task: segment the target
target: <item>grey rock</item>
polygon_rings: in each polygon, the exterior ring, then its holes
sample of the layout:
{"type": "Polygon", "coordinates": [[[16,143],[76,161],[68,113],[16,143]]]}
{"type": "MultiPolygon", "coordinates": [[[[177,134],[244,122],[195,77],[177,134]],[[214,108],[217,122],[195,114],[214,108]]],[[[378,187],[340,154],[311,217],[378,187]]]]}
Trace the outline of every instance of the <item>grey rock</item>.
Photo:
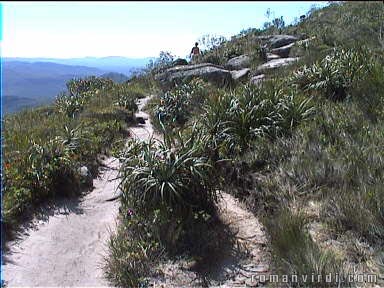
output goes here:
{"type": "Polygon", "coordinates": [[[168,69],[164,72],[155,76],[156,79],[161,83],[164,88],[172,88],[175,84],[190,80],[197,77],[205,80],[212,83],[220,88],[233,83],[232,75],[229,71],[220,66],[209,63],[200,63],[202,64],[188,65],[178,66],[168,69]]]}
{"type": "Polygon", "coordinates": [[[277,48],[271,49],[271,53],[275,54],[283,58],[287,58],[289,55],[291,48],[296,44],[294,43],[290,43],[290,44],[277,48]]]}
{"type": "Polygon", "coordinates": [[[300,40],[298,37],[290,35],[278,34],[280,35],[271,35],[257,36],[253,38],[257,41],[258,41],[271,48],[278,48],[300,40]]]}
{"type": "Polygon", "coordinates": [[[91,185],[93,181],[92,176],[89,170],[86,166],[81,166],[78,170],[78,172],[80,176],[81,182],[87,185],[91,185]]]}
{"type": "Polygon", "coordinates": [[[263,41],[267,41],[271,39],[274,35],[265,35],[261,36],[255,36],[254,38],[257,40],[263,41]]]}
{"type": "Polygon", "coordinates": [[[274,35],[268,40],[270,48],[277,48],[290,44],[299,40],[297,37],[290,35],[274,35]]]}
{"type": "Polygon", "coordinates": [[[262,74],[267,71],[270,70],[280,67],[289,65],[299,60],[299,57],[294,57],[290,58],[284,58],[272,60],[265,63],[257,67],[256,71],[256,75],[262,74]]]}
{"type": "Polygon", "coordinates": [[[226,63],[225,68],[232,70],[238,70],[244,68],[246,68],[250,66],[251,58],[247,55],[244,54],[237,57],[232,58],[226,63]]]}
{"type": "Polygon", "coordinates": [[[236,81],[244,81],[248,77],[250,70],[249,68],[243,68],[245,69],[238,70],[234,70],[230,72],[232,76],[232,79],[236,81]]]}

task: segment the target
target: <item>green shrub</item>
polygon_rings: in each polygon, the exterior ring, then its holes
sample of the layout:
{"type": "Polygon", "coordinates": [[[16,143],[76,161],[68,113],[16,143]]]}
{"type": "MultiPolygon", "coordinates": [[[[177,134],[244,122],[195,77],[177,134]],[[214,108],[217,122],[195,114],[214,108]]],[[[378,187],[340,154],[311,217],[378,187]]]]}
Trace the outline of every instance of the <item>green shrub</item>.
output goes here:
{"type": "Polygon", "coordinates": [[[153,108],[154,123],[156,128],[161,128],[160,122],[169,128],[180,126],[184,126],[186,122],[190,119],[193,114],[200,110],[202,105],[208,96],[210,86],[201,80],[199,79],[195,79],[190,82],[177,86],[172,90],[160,95],[160,103],[153,108]]]}
{"type": "Polygon", "coordinates": [[[124,175],[122,183],[124,195],[123,200],[126,197],[133,199],[136,207],[145,211],[152,211],[159,208],[170,209],[177,215],[187,218],[195,208],[211,210],[216,199],[216,195],[212,183],[212,179],[209,179],[211,166],[208,159],[196,155],[197,148],[181,147],[180,149],[171,147],[169,142],[161,143],[157,150],[153,142],[145,143],[146,142],[137,143],[133,142],[127,151],[126,157],[123,162],[123,167],[124,175]]]}
{"type": "Polygon", "coordinates": [[[302,89],[319,91],[332,100],[342,100],[349,96],[351,88],[359,84],[366,79],[374,64],[373,59],[371,54],[363,48],[359,50],[347,50],[340,48],[342,49],[334,49],[333,52],[320,62],[314,64],[310,67],[305,66],[301,69],[295,72],[292,81],[302,89]]]}
{"type": "Polygon", "coordinates": [[[85,98],[80,96],[65,95],[67,94],[63,93],[62,93],[57,96],[56,101],[56,106],[58,111],[64,114],[68,117],[73,118],[81,112],[83,111],[85,102],[85,98]]]}
{"type": "Polygon", "coordinates": [[[136,103],[137,99],[142,98],[142,94],[132,90],[130,87],[119,85],[113,89],[113,93],[116,94],[117,100],[114,104],[125,109],[132,112],[132,114],[138,110],[138,107],[136,103]]]}
{"type": "Polygon", "coordinates": [[[56,140],[52,140],[48,141],[43,145],[37,143],[32,140],[30,143],[30,148],[26,151],[26,155],[17,156],[13,159],[7,158],[6,167],[3,180],[4,209],[3,214],[3,220],[8,224],[14,222],[13,218],[23,212],[32,203],[38,203],[48,197],[59,195],[71,195],[79,191],[80,187],[80,181],[77,169],[79,166],[78,162],[73,158],[73,154],[69,145],[56,140]]]}
{"type": "Polygon", "coordinates": [[[286,86],[283,82],[275,81],[266,83],[260,87],[252,85],[239,86],[236,90],[224,94],[210,100],[205,107],[205,112],[201,118],[202,125],[207,133],[215,145],[225,145],[219,149],[224,149],[225,153],[234,154],[244,153],[250,146],[253,140],[259,137],[266,136],[274,138],[279,135],[290,134],[297,125],[306,120],[312,115],[313,109],[308,99],[302,97],[294,90],[286,86]]]}

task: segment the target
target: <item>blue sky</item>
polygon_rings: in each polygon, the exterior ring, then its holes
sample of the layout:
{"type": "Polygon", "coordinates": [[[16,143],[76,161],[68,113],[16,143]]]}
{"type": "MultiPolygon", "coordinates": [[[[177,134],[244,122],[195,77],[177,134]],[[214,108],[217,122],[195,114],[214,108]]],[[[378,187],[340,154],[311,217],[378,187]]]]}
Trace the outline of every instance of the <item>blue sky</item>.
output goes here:
{"type": "Polygon", "coordinates": [[[133,58],[158,56],[160,51],[169,51],[180,57],[185,57],[189,52],[195,41],[205,34],[223,36],[229,38],[250,27],[259,28],[267,21],[266,12],[269,7],[276,18],[282,16],[288,25],[294,18],[306,13],[314,4],[319,7],[327,5],[327,2],[312,2],[308,1],[296,2],[168,2],[20,2],[1,2],[3,6],[3,38],[1,44],[1,51],[2,57],[43,57],[64,58],[93,56],[97,57],[112,56],[124,56],[133,58]]]}

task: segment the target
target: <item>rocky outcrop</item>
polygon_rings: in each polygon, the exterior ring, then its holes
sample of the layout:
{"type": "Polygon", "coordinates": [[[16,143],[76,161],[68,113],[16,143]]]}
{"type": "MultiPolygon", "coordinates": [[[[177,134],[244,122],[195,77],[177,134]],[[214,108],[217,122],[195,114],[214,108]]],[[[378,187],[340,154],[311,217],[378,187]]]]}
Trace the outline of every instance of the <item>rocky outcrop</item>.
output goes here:
{"type": "Polygon", "coordinates": [[[231,84],[233,80],[231,72],[227,70],[220,66],[209,63],[201,63],[203,64],[187,65],[178,66],[171,68],[167,69],[166,71],[156,76],[156,79],[160,81],[164,88],[171,88],[176,84],[181,83],[184,81],[188,81],[194,78],[201,78],[219,87],[223,87],[231,84]]]}
{"type": "Polygon", "coordinates": [[[288,65],[289,65],[299,60],[299,57],[296,57],[292,58],[284,58],[272,60],[257,67],[255,74],[258,75],[262,74],[269,70],[273,70],[273,69],[288,65]]]}
{"type": "Polygon", "coordinates": [[[273,35],[268,41],[270,48],[278,48],[295,42],[300,39],[297,38],[297,37],[290,35],[273,35]]]}
{"type": "Polygon", "coordinates": [[[247,55],[243,55],[236,57],[232,58],[226,63],[225,68],[229,69],[230,70],[238,70],[244,68],[246,68],[250,66],[251,58],[247,55]]]}
{"type": "Polygon", "coordinates": [[[282,35],[272,35],[256,36],[255,39],[259,41],[260,41],[267,46],[272,49],[277,48],[290,44],[299,40],[299,38],[295,36],[290,35],[286,35],[280,34],[282,35]]]}
{"type": "Polygon", "coordinates": [[[175,66],[185,65],[189,65],[188,64],[187,60],[181,58],[177,58],[179,59],[174,60],[172,64],[173,68],[175,66]]]}
{"type": "Polygon", "coordinates": [[[243,81],[247,79],[250,72],[250,70],[249,68],[245,68],[245,69],[238,70],[234,70],[230,72],[234,81],[243,81]]]}
{"type": "Polygon", "coordinates": [[[277,48],[271,49],[271,53],[278,55],[283,58],[285,58],[289,57],[290,52],[291,48],[296,44],[294,43],[290,43],[290,44],[277,48]]]}

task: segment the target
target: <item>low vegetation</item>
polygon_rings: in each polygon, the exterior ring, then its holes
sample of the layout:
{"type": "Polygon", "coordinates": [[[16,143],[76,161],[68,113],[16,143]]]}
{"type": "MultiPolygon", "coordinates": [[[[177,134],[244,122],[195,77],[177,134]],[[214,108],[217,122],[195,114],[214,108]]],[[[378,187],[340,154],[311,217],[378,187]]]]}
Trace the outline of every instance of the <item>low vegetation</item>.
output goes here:
{"type": "Polygon", "coordinates": [[[127,127],[134,121],[133,114],[137,109],[135,101],[147,92],[147,88],[138,82],[134,84],[130,83],[115,84],[110,80],[93,77],[82,79],[73,79],[67,83],[67,91],[58,95],[54,105],[28,110],[5,116],[3,120],[4,129],[3,162],[3,195],[2,224],[6,227],[13,229],[22,216],[36,204],[48,198],[59,196],[76,195],[89,184],[89,179],[97,174],[97,155],[103,153],[117,144],[121,138],[127,136],[127,127]]]}
{"type": "MultiPolygon", "coordinates": [[[[172,229],[175,242],[170,242],[157,229],[160,225],[148,229],[152,234],[151,238],[144,241],[149,249],[153,240],[157,244],[152,256],[137,261],[149,264],[155,255],[172,255],[178,247],[183,247],[183,251],[193,251],[193,244],[181,246],[183,233],[199,228],[190,224],[182,226],[196,211],[174,201],[195,196],[196,186],[190,184],[190,178],[182,172],[170,167],[159,162],[175,163],[170,159],[183,159],[183,139],[201,139],[196,157],[202,157],[209,162],[209,172],[195,174],[194,183],[202,183],[211,172],[225,177],[211,186],[232,194],[245,202],[251,211],[261,218],[268,234],[273,258],[272,269],[281,274],[323,275],[321,279],[310,286],[333,287],[338,283],[328,283],[325,276],[331,273],[339,275],[342,280],[349,273],[380,271],[382,263],[383,215],[383,193],[380,185],[383,179],[383,155],[382,151],[384,98],[382,93],[384,84],[379,15],[383,11],[382,4],[374,2],[365,7],[363,3],[337,3],[318,10],[314,9],[295,25],[285,26],[283,19],[274,21],[263,30],[249,29],[227,41],[207,37],[210,49],[203,54],[204,61],[222,65],[230,58],[244,54],[254,55],[255,61],[261,61],[259,36],[274,33],[294,34],[312,40],[296,47],[290,52],[302,54],[301,60],[296,64],[273,71],[268,79],[258,86],[247,84],[225,89],[209,88],[202,82],[186,83],[155,97],[147,107],[152,115],[157,130],[168,135],[179,135],[170,146],[146,144],[126,159],[135,159],[136,164],[125,164],[123,170],[131,185],[122,187],[128,197],[121,201],[127,208],[145,211],[146,220],[142,219],[143,212],[136,212],[140,224],[160,213],[168,231],[172,229]],[[175,221],[172,213],[154,212],[174,208],[176,202],[188,216],[175,221]],[[373,31],[377,37],[363,42],[365,46],[354,46],[351,39],[367,39],[365,31],[373,31]],[[346,25],[346,18],[355,19],[353,25],[346,25]],[[151,148],[157,151],[150,157],[151,148]],[[169,184],[166,179],[179,182],[169,184]],[[333,242],[338,244],[334,247],[328,245],[333,242]],[[347,16],[339,18],[340,13],[347,16]]],[[[136,269],[125,270],[126,265],[112,255],[107,270],[110,279],[115,283],[137,285],[154,270],[140,270],[139,278],[136,269]],[[128,277],[118,278],[115,271],[126,271],[128,277]]],[[[112,248],[127,246],[115,244],[118,238],[123,244],[128,242],[118,233],[114,236],[112,248]]],[[[210,197],[212,189],[197,188],[206,197],[210,197]]],[[[130,241],[129,251],[140,241],[132,235],[134,241],[130,241]]],[[[290,286],[301,287],[309,283],[291,282],[290,286]]],[[[135,231],[137,223],[127,230],[135,231]]],[[[210,217],[198,224],[209,223],[210,217]]],[[[133,224],[124,224],[120,227],[128,227],[133,224]]],[[[206,201],[214,206],[216,201],[206,201]]],[[[357,283],[348,283],[351,287],[357,283]]]]}
{"type": "MultiPolygon", "coordinates": [[[[245,84],[219,89],[197,78],[167,91],[158,91],[147,106],[155,127],[164,136],[161,141],[151,139],[145,143],[131,139],[120,153],[122,182],[121,208],[117,232],[111,235],[105,269],[107,278],[118,287],[145,287],[162,260],[183,257],[199,259],[217,249],[218,240],[213,228],[218,225],[217,206],[220,191],[230,193],[245,203],[250,211],[260,218],[266,229],[272,258],[271,269],[281,274],[323,275],[321,280],[313,283],[289,282],[291,287],[335,287],[335,282],[328,283],[325,276],[331,273],[344,277],[349,273],[378,273],[383,270],[384,209],[383,171],[384,115],[384,74],[381,18],[384,10],[382,3],[338,2],[321,9],[314,9],[294,25],[286,26],[282,17],[265,26],[265,30],[249,29],[227,41],[211,38],[211,49],[204,53],[203,60],[222,65],[230,58],[245,53],[253,55],[253,66],[261,61],[259,36],[274,33],[296,34],[299,38],[316,37],[297,48],[303,56],[296,64],[275,70],[259,85],[245,84]],[[357,39],[366,45],[358,47],[351,42],[357,39]]],[[[120,139],[126,125],[131,122],[137,109],[136,100],[155,87],[154,75],[171,66],[173,56],[163,51],[158,61],[150,64],[146,77],[119,85],[99,79],[75,80],[68,84],[68,92],[59,96],[55,106],[23,112],[5,119],[4,176],[4,221],[8,223],[30,205],[55,194],[77,193],[81,184],[79,168],[84,165],[91,168],[94,160],[114,139],[120,139]]]]}

